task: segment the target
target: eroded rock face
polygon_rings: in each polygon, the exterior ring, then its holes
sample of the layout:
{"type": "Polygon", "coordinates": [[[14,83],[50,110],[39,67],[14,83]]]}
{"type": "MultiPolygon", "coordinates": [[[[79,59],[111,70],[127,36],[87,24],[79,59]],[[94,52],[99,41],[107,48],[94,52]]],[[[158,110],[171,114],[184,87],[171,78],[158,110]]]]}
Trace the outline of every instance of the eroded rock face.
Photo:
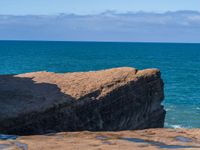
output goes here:
{"type": "Polygon", "coordinates": [[[165,112],[161,103],[164,97],[163,90],[163,82],[160,76],[159,70],[155,69],[150,69],[139,71],[133,68],[117,68],[113,69],[91,72],[67,73],[61,74],[46,72],[38,72],[16,75],[0,75],[0,133],[13,134],[39,134],[51,132],[68,131],[79,131],[83,130],[98,131],[113,131],[138,129],[163,127],[165,115],[165,112]]]}

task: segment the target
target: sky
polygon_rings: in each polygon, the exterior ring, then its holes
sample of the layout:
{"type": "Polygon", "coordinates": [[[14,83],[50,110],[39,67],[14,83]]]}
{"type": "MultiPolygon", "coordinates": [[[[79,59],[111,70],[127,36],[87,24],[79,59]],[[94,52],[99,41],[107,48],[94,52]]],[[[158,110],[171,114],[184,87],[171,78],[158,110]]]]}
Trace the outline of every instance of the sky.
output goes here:
{"type": "Polygon", "coordinates": [[[200,1],[198,0],[1,0],[0,3],[0,14],[11,14],[15,15],[36,14],[49,14],[62,13],[66,13],[85,14],[98,13],[109,10],[113,10],[121,12],[134,11],[150,11],[157,12],[170,11],[189,10],[193,10],[200,11],[200,1]]]}
{"type": "Polygon", "coordinates": [[[144,0],[77,0],[10,0],[0,0],[0,40],[53,40],[76,41],[117,41],[140,42],[191,42],[200,43],[200,17],[200,0],[152,0],[150,1],[144,0]]]}

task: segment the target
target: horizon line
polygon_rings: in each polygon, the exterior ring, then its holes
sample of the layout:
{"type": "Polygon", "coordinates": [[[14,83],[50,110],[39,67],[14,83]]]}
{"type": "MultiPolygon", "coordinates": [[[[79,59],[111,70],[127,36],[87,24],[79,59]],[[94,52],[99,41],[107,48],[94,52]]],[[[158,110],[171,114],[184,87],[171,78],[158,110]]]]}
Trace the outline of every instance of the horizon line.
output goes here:
{"type": "Polygon", "coordinates": [[[20,40],[0,40],[0,42],[72,42],[77,43],[75,42],[86,43],[150,43],[154,44],[152,43],[157,44],[200,44],[200,41],[199,43],[197,42],[169,42],[165,41],[167,42],[151,41],[99,41],[81,40],[83,41],[76,40],[72,41],[68,40],[22,40],[18,39],[20,40]]]}

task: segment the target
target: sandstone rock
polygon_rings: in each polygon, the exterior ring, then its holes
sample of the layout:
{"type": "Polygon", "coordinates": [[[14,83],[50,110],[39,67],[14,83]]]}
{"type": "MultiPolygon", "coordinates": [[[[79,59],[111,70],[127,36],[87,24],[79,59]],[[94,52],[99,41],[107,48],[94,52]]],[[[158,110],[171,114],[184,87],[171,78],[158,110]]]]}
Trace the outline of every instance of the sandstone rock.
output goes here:
{"type": "Polygon", "coordinates": [[[189,129],[191,130],[185,129],[149,129],[147,130],[128,131],[112,132],[65,132],[61,133],[44,135],[26,136],[19,137],[15,140],[0,141],[0,149],[2,148],[12,150],[22,150],[20,149],[27,150],[123,150],[121,149],[128,150],[161,150],[159,149],[168,150],[200,150],[200,129],[189,129]]]}
{"type": "Polygon", "coordinates": [[[155,69],[150,69],[139,71],[133,68],[117,68],[113,69],[91,72],[67,73],[36,72],[17,75],[0,75],[0,133],[13,134],[39,134],[51,132],[68,131],[80,131],[84,130],[97,131],[113,131],[133,129],[139,129],[163,127],[165,115],[165,112],[161,103],[164,97],[163,90],[163,82],[160,76],[159,70],[155,69]]]}

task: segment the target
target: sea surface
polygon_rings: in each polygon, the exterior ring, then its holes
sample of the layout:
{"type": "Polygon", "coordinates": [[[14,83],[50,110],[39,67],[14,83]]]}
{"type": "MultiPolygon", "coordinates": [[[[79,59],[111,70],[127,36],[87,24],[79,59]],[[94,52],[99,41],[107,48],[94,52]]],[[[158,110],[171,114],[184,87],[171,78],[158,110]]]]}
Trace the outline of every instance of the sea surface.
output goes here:
{"type": "Polygon", "coordinates": [[[152,68],[160,68],[165,85],[165,99],[163,103],[167,112],[165,127],[176,128],[200,128],[200,44],[150,43],[126,43],[104,42],[49,42],[27,41],[0,41],[0,74],[16,74],[37,71],[42,71],[61,72],[59,73],[67,72],[88,71],[92,71],[109,68],[125,66],[134,67],[139,69],[152,68]]]}

